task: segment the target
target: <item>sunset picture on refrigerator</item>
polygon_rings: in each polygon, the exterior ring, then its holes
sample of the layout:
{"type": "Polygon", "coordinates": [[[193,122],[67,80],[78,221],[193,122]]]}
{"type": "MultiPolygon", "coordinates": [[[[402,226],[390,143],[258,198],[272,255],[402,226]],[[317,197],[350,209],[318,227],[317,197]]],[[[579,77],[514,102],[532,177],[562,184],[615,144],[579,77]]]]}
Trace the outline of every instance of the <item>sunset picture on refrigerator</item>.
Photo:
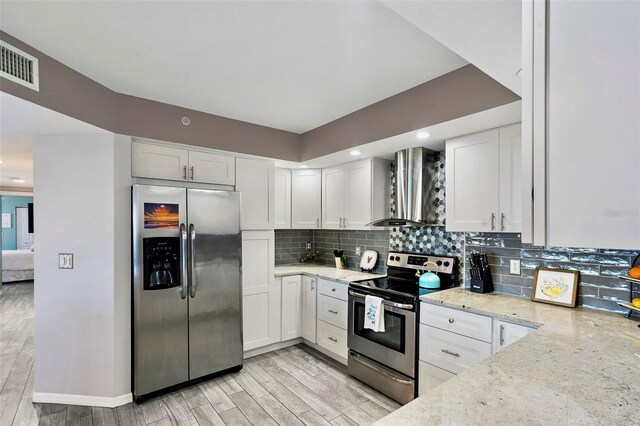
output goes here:
{"type": "Polygon", "coordinates": [[[178,229],[179,225],[179,204],[148,203],[144,203],[144,229],[163,229],[167,230],[172,229],[178,229]]]}

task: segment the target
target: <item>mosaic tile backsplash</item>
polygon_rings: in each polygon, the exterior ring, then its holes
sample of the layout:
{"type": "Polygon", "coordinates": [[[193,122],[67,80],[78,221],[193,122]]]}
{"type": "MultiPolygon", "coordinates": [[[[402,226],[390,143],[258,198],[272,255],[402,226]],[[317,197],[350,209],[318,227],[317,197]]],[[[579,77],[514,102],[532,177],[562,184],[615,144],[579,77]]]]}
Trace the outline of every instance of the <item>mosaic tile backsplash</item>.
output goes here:
{"type": "MultiPolygon", "coordinates": [[[[389,230],[355,231],[341,230],[276,230],[276,264],[296,263],[305,250],[306,241],[311,241],[314,247],[322,252],[322,263],[334,265],[333,250],[338,247],[338,235],[349,259],[349,268],[358,268],[359,258],[355,256],[355,246],[361,246],[362,250],[371,249],[378,251],[379,255],[376,272],[384,273],[386,269],[384,263],[389,250],[455,256],[459,256],[464,285],[468,282],[469,273],[463,269],[465,253],[474,251],[487,253],[489,260],[496,292],[530,298],[535,268],[540,266],[580,271],[580,282],[578,296],[578,305],[601,310],[627,313],[616,302],[629,300],[628,284],[618,279],[618,275],[625,275],[638,251],[590,248],[542,247],[522,243],[519,233],[469,233],[447,232],[444,226],[428,227],[396,227],[389,230]],[[509,259],[521,259],[521,275],[509,275],[509,259]]],[[[443,151],[436,163],[438,196],[435,206],[439,223],[445,225],[445,159],[443,151]]],[[[395,168],[392,162],[390,180],[392,197],[391,204],[391,214],[395,214],[395,168]]],[[[640,285],[635,293],[633,297],[640,297],[640,285]]]]}

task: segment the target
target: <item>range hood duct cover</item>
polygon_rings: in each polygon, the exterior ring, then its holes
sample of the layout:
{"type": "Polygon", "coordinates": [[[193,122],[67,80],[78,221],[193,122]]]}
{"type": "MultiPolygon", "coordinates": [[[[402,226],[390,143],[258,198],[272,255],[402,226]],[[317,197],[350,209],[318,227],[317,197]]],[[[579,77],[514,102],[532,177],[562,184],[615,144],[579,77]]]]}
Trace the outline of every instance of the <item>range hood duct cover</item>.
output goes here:
{"type": "Polygon", "coordinates": [[[372,222],[369,226],[444,226],[437,222],[436,208],[437,204],[436,200],[437,194],[436,189],[437,175],[438,171],[436,165],[440,153],[421,147],[398,151],[395,156],[396,162],[395,197],[396,214],[395,218],[384,219],[372,222]]]}

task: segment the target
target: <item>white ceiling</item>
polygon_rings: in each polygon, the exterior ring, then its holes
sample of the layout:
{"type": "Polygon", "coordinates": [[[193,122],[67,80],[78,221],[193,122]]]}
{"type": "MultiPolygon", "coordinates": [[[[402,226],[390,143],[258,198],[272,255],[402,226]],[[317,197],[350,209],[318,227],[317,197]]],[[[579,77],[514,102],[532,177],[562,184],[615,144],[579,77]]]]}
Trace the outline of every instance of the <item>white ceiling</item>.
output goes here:
{"type": "Polygon", "coordinates": [[[0,91],[0,158],[3,162],[0,166],[0,186],[5,186],[27,188],[33,188],[33,137],[39,135],[98,133],[104,133],[104,130],[13,96],[0,91]],[[25,183],[18,183],[11,181],[12,177],[24,179],[25,183]]]}
{"type": "Polygon", "coordinates": [[[272,127],[302,133],[465,65],[466,61],[378,1],[255,1],[233,2],[191,1],[102,1],[4,1],[0,2],[1,27],[5,31],[115,91],[272,127]]]}
{"type": "Polygon", "coordinates": [[[459,136],[519,122],[521,121],[521,100],[513,103],[494,108],[403,134],[398,135],[320,157],[301,163],[279,160],[275,161],[276,167],[291,168],[299,168],[302,164],[312,168],[324,168],[356,160],[360,158],[377,157],[393,160],[395,152],[407,148],[422,146],[437,151],[442,151],[445,147],[445,140],[459,136]],[[427,140],[418,140],[416,136],[418,132],[427,131],[430,135],[427,140]],[[357,156],[353,156],[349,153],[355,150],[361,153],[357,156]]]}
{"type": "Polygon", "coordinates": [[[411,0],[382,0],[385,5],[416,26],[436,39],[516,94],[521,95],[521,79],[515,74],[522,66],[522,0],[411,0]]]}

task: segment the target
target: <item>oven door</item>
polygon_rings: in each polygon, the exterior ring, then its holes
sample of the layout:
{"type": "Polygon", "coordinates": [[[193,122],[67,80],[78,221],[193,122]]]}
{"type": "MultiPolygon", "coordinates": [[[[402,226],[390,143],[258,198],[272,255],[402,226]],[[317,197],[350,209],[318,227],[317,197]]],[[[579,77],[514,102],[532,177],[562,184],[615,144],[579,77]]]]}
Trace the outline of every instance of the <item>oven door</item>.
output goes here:
{"type": "Polygon", "coordinates": [[[385,332],[376,332],[364,328],[365,304],[364,306],[365,297],[362,293],[349,290],[348,329],[348,348],[410,377],[415,379],[416,331],[416,313],[413,304],[408,305],[385,301],[384,310],[385,332]]]}

